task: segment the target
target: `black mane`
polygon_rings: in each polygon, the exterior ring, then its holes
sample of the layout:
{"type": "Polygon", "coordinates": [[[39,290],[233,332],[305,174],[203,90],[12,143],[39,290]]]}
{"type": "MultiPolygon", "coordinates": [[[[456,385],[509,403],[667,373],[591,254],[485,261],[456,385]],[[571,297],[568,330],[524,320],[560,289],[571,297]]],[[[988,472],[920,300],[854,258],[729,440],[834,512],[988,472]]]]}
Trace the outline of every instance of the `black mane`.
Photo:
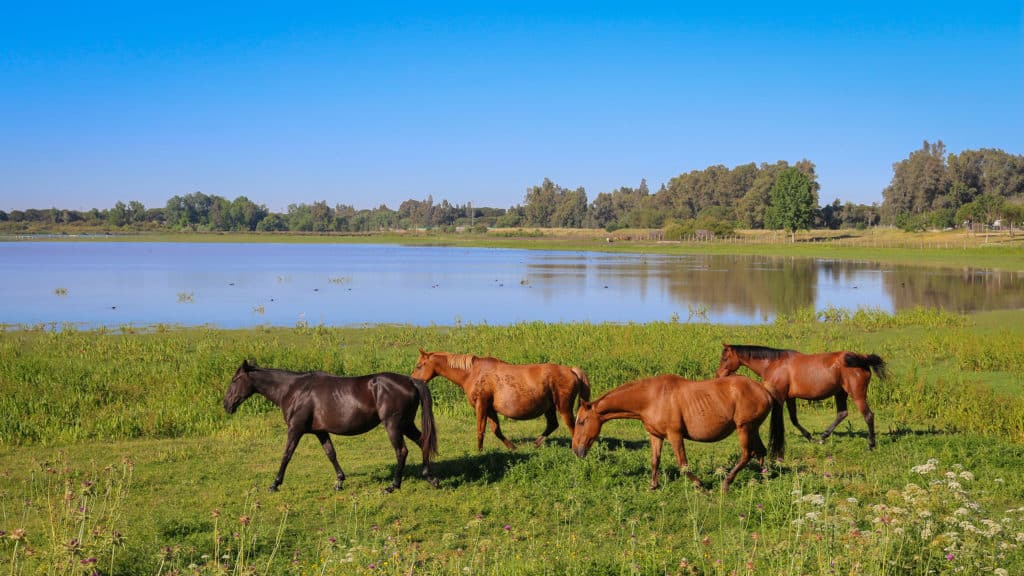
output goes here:
{"type": "Polygon", "coordinates": [[[797,352],[795,350],[771,348],[772,347],[753,345],[729,345],[739,356],[751,359],[761,359],[774,360],[797,352]]]}

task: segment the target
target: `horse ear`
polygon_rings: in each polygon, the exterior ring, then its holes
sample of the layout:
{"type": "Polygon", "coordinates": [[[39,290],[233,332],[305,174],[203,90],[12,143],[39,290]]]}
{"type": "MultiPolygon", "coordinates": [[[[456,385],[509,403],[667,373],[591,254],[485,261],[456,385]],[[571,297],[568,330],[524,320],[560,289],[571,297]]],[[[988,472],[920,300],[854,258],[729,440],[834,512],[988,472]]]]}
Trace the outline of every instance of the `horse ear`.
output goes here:
{"type": "Polygon", "coordinates": [[[248,359],[243,359],[243,364],[242,362],[241,370],[245,372],[248,372],[252,370],[254,366],[250,364],[249,365],[248,359]]]}
{"type": "Polygon", "coordinates": [[[427,353],[421,346],[419,349],[420,356],[426,356],[427,354],[427,353]]]}

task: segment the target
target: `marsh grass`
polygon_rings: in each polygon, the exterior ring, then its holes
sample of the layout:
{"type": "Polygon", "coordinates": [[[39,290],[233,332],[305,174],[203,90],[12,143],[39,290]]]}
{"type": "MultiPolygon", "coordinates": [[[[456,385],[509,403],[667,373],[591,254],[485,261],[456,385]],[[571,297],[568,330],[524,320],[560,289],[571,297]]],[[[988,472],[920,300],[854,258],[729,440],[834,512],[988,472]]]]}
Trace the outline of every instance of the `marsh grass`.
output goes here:
{"type": "MultiPolygon", "coordinates": [[[[800,312],[769,325],[738,327],[674,322],[618,325],[528,323],[506,326],[332,328],[305,324],[294,328],[83,331],[42,327],[0,334],[0,412],[20,415],[0,422],[0,574],[72,573],[133,574],[867,574],[1023,573],[1024,407],[1019,388],[990,374],[1024,374],[1024,312],[970,317],[923,309],[892,315],[875,310],[800,312]],[[495,355],[514,362],[558,361],[587,369],[596,396],[630,379],[666,371],[706,379],[716,367],[722,340],[801,349],[850,349],[881,354],[889,363],[889,380],[872,380],[869,394],[879,431],[879,447],[867,452],[863,420],[855,409],[825,445],[807,443],[790,431],[786,461],[742,471],[727,495],[717,485],[739,452],[735,436],[714,444],[686,443],[690,466],[705,484],[697,490],[676,470],[668,449],[662,461],[662,490],[648,491],[649,449],[647,435],[637,421],[609,421],[590,455],[580,460],[570,452],[564,425],[538,450],[528,444],[542,428],[542,421],[503,421],[503,428],[521,450],[508,452],[488,433],[482,454],[475,451],[475,423],[462,390],[441,378],[431,382],[442,447],[435,468],[442,486],[435,490],[417,477],[420,452],[412,446],[402,491],[385,496],[395,457],[382,430],[334,440],[348,479],[344,492],[332,492],[333,475],[319,445],[308,437],[299,445],[280,493],[267,494],[285,442],[279,409],[255,396],[229,418],[220,407],[229,378],[243,358],[268,366],[349,374],[410,370],[419,348],[495,355]]],[[[799,404],[801,422],[819,433],[834,418],[831,400],[799,404]]]]}

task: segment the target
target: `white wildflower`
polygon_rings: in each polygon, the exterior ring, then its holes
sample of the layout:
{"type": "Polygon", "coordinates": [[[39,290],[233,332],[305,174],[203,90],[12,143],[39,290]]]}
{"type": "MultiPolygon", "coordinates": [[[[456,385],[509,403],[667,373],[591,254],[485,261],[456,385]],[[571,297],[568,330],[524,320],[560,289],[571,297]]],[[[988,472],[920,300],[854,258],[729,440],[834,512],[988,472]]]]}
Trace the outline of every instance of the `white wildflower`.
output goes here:
{"type": "Polygon", "coordinates": [[[993,573],[997,576],[1008,576],[1008,571],[1004,568],[996,568],[993,573]]]}
{"type": "Polygon", "coordinates": [[[825,496],[818,494],[811,494],[802,496],[801,501],[810,503],[817,506],[823,506],[825,503],[825,496]]]}
{"type": "Polygon", "coordinates": [[[969,471],[963,471],[959,473],[959,478],[964,480],[968,480],[969,481],[974,480],[974,475],[969,471]]]}
{"type": "Polygon", "coordinates": [[[970,511],[963,507],[961,507],[956,510],[952,513],[956,516],[961,516],[968,515],[970,511]]]}
{"type": "Polygon", "coordinates": [[[927,463],[922,465],[918,465],[911,468],[912,472],[924,475],[934,471],[936,468],[936,462],[934,459],[930,459],[927,463]]]}
{"type": "Polygon", "coordinates": [[[854,497],[849,497],[845,500],[849,503],[854,505],[859,503],[858,499],[854,497]]]}
{"type": "Polygon", "coordinates": [[[806,512],[805,516],[808,520],[815,521],[819,519],[820,514],[821,513],[816,511],[806,512]]]}

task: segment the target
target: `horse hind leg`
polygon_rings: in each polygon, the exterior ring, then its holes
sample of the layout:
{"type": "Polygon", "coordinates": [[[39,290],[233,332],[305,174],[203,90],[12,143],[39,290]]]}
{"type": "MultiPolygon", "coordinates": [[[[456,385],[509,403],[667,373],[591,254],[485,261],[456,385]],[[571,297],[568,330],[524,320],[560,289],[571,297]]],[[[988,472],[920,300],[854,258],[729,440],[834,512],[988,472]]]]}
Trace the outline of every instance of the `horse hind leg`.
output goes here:
{"type": "Polygon", "coordinates": [[[835,419],[831,425],[824,431],[820,439],[823,442],[832,434],[834,430],[848,415],[847,402],[848,396],[846,392],[842,390],[838,390],[835,396],[836,410],[837,411],[835,419]]]}
{"type": "Polygon", "coordinates": [[[868,429],[868,446],[869,450],[875,449],[876,444],[875,438],[874,417],[873,412],[868,405],[866,397],[856,396],[853,400],[862,414],[868,429]]]}
{"type": "Polygon", "coordinates": [[[330,435],[326,432],[316,432],[315,434],[321,444],[326,455],[333,466],[337,480],[333,490],[339,491],[342,489],[344,481],[346,477],[339,464],[334,446],[331,440],[330,435]]]}
{"type": "Polygon", "coordinates": [[[437,478],[432,475],[430,468],[430,452],[429,448],[424,446],[421,432],[414,424],[410,423],[406,427],[403,434],[419,446],[422,452],[423,458],[423,466],[421,474],[422,478],[434,487],[438,487],[439,483],[437,478]]]}
{"type": "Polygon", "coordinates": [[[387,434],[395,451],[396,459],[396,466],[393,481],[390,487],[385,488],[383,492],[390,493],[401,488],[402,478],[408,453],[408,449],[403,438],[403,433],[396,425],[392,424],[387,426],[387,434]]]}
{"type": "Polygon", "coordinates": [[[546,422],[545,430],[534,442],[535,446],[537,447],[541,446],[552,432],[557,429],[558,425],[556,408],[553,404],[544,414],[546,422]]]}
{"type": "MultiPolygon", "coordinates": [[[[731,484],[740,470],[749,463],[752,455],[757,449],[757,445],[760,445],[763,450],[763,444],[760,439],[756,429],[750,430],[748,424],[737,428],[737,436],[739,437],[741,448],[741,456],[739,460],[726,476],[722,484],[722,491],[727,492],[731,484]]],[[[763,460],[763,451],[761,457],[763,460]]]]}

